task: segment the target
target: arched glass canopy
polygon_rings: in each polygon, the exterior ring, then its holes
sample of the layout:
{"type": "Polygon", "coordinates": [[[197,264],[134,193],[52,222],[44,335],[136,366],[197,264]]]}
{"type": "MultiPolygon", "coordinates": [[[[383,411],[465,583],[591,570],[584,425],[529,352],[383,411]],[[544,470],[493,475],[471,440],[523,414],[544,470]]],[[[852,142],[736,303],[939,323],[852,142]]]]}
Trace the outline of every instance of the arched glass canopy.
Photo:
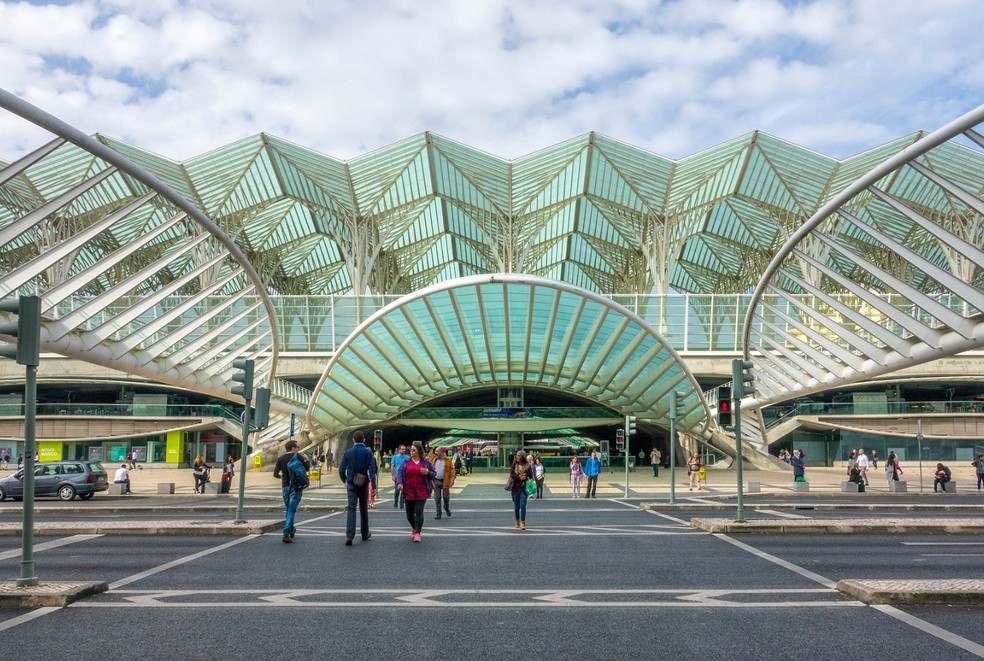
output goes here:
{"type": "Polygon", "coordinates": [[[680,431],[691,430],[707,418],[709,411],[694,378],[676,352],[639,317],[610,299],[561,282],[521,274],[496,274],[462,278],[430,287],[402,298],[371,316],[341,345],[328,364],[308,411],[309,422],[337,432],[394,418],[402,412],[450,393],[483,388],[508,387],[540,388],[569,393],[650,423],[668,426],[670,392],[686,392],[685,405],[677,421],[680,431]]]}

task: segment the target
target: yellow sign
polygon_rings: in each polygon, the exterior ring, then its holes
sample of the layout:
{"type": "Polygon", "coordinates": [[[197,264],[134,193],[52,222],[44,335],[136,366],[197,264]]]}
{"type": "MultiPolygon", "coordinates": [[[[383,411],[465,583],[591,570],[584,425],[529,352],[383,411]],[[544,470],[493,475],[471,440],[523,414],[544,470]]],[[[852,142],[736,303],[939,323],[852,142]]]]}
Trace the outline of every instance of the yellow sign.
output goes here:
{"type": "Polygon", "coordinates": [[[40,462],[50,462],[61,461],[63,458],[63,443],[60,441],[38,441],[38,456],[40,462]]]}
{"type": "Polygon", "coordinates": [[[260,455],[256,455],[253,461],[253,465],[254,471],[259,471],[262,467],[262,459],[260,455]]]}
{"type": "Polygon", "coordinates": [[[699,479],[702,481],[706,481],[706,471],[704,467],[699,468],[699,479]]]}
{"type": "Polygon", "coordinates": [[[176,465],[181,463],[184,459],[184,434],[180,431],[172,431],[167,433],[165,451],[167,463],[176,465]]]}
{"type": "Polygon", "coordinates": [[[320,481],[320,469],[313,469],[309,471],[309,481],[320,481]]]}

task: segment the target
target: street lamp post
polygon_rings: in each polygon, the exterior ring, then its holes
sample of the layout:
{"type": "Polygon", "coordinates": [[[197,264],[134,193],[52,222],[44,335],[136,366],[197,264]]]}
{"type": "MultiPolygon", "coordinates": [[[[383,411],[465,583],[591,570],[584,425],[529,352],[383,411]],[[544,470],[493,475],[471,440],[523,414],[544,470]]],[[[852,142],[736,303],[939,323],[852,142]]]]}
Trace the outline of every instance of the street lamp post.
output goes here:
{"type": "Polygon", "coordinates": [[[23,487],[21,576],[16,582],[17,587],[37,586],[39,582],[35,569],[33,554],[35,471],[37,392],[37,374],[39,363],[40,343],[41,299],[37,296],[21,296],[16,300],[0,301],[0,310],[17,314],[17,320],[0,325],[0,334],[16,337],[15,347],[0,347],[0,356],[15,359],[17,363],[25,366],[25,398],[23,487]]]}
{"type": "Polygon", "coordinates": [[[922,420],[917,418],[917,432],[916,436],[919,468],[919,485],[920,493],[923,493],[923,477],[922,454],[922,449],[921,445],[924,438],[922,431],[922,420]]]}

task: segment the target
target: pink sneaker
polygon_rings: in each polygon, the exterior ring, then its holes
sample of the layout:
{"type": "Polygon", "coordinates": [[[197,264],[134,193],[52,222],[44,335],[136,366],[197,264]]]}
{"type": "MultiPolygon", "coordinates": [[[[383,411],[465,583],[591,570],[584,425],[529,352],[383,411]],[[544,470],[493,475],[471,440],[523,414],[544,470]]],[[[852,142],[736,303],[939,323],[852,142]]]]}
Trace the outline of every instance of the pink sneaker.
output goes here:
{"type": "Polygon", "coordinates": [[[421,543],[421,538],[420,533],[415,532],[413,536],[413,542],[417,543],[421,543]]]}

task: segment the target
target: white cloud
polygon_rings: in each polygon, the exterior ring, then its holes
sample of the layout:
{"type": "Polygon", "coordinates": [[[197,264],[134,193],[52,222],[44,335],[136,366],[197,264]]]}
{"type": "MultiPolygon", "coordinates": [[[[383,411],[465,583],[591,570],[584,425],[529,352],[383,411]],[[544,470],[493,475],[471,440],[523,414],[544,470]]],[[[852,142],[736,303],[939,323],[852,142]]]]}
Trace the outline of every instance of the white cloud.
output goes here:
{"type": "MultiPolygon", "coordinates": [[[[592,129],[668,156],[680,157],[758,128],[834,156],[845,156],[917,129],[933,129],[981,102],[977,27],[984,22],[984,4],[976,0],[801,0],[624,0],[620,2],[469,0],[338,0],[328,3],[311,0],[212,0],[206,3],[87,0],[60,5],[0,4],[0,85],[85,131],[107,133],[175,159],[185,159],[263,131],[341,158],[350,158],[428,129],[503,157],[514,158],[592,129]]],[[[0,116],[0,158],[15,156],[39,143],[25,145],[27,133],[0,116]]]]}

